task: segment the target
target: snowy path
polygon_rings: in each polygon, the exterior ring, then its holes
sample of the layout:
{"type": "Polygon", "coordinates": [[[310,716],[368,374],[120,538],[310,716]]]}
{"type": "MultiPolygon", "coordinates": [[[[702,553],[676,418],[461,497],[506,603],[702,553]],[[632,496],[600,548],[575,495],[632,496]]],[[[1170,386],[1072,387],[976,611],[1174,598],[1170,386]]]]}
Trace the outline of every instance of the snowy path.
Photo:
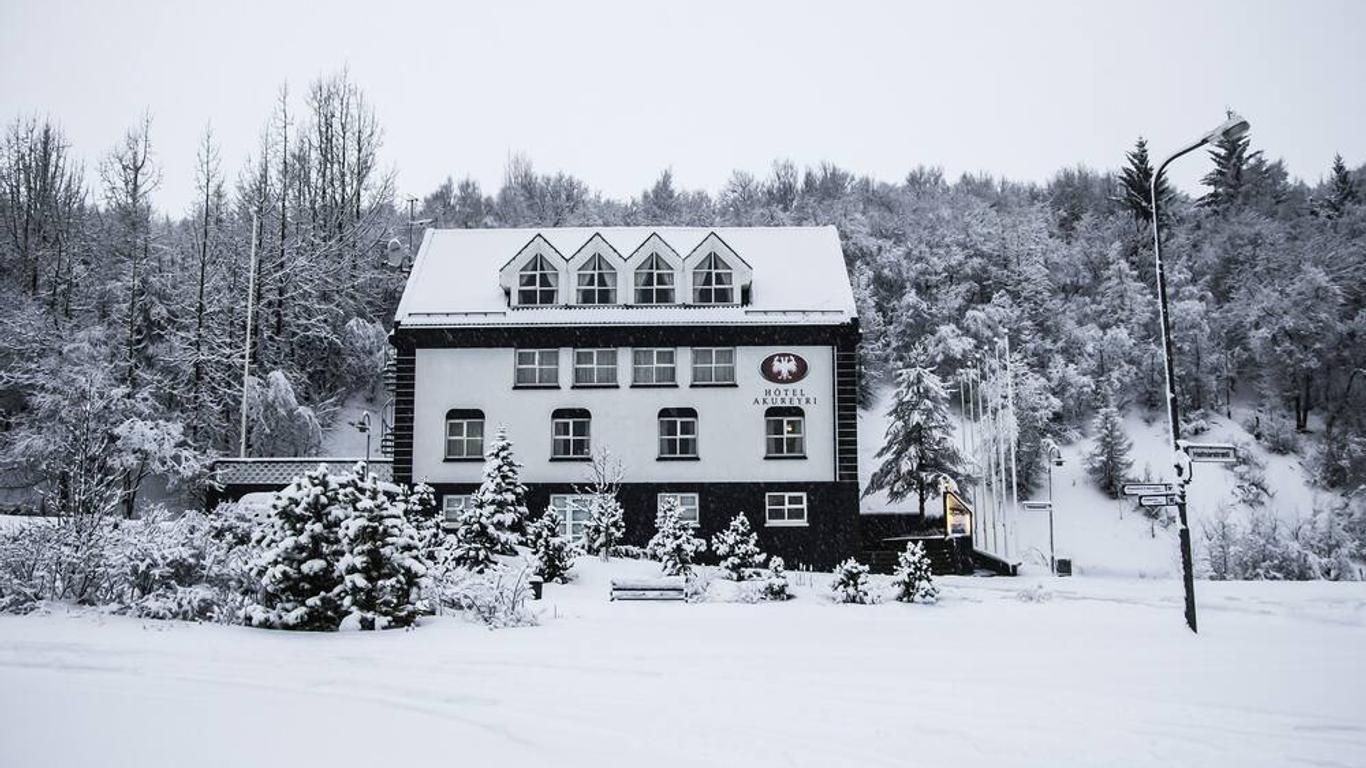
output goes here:
{"type": "Polygon", "coordinates": [[[0,766],[80,766],[497,764],[503,766],[892,766],[919,765],[1361,766],[1366,758],[1366,587],[1348,584],[1201,584],[1204,630],[1197,639],[1183,631],[1175,583],[1079,579],[1051,583],[1052,600],[1032,604],[1016,597],[1037,579],[950,579],[940,606],[833,606],[809,591],[787,604],[733,605],[607,604],[604,580],[641,563],[586,564],[580,585],[554,589],[542,627],[491,632],[457,620],[437,620],[412,633],[302,635],[69,614],[0,618],[0,766]]]}

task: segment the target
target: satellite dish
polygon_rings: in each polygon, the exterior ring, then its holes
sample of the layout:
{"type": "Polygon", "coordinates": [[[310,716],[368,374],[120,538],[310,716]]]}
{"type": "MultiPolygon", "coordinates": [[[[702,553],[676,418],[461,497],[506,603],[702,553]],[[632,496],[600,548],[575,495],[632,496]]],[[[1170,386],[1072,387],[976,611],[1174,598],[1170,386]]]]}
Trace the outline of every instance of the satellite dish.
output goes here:
{"type": "Polygon", "coordinates": [[[388,266],[397,268],[402,266],[405,258],[403,244],[397,239],[391,239],[386,246],[385,260],[388,266]]]}

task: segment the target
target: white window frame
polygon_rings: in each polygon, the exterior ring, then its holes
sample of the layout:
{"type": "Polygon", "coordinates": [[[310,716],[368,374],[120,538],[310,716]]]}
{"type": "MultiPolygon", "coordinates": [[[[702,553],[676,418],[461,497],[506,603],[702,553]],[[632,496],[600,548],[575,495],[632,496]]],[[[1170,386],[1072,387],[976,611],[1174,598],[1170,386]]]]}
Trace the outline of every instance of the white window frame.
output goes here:
{"type": "Polygon", "coordinates": [[[643,305],[668,305],[677,303],[676,272],[664,257],[653,251],[648,258],[634,272],[635,303],[643,305]],[[661,295],[666,295],[668,300],[661,300],[661,295]]]}
{"type": "Polygon", "coordinates": [[[514,351],[514,387],[559,387],[558,370],[559,348],[545,348],[525,349],[519,348],[514,351]],[[523,381],[523,372],[530,372],[532,381],[523,381]],[[524,355],[530,355],[530,362],[524,362],[524,355]]]}
{"type": "Polygon", "coordinates": [[[566,535],[573,540],[581,540],[584,534],[584,529],[591,515],[591,494],[551,494],[549,501],[549,509],[554,512],[560,519],[559,533],[566,535]]]}
{"type": "Polygon", "coordinates": [[[518,271],[517,288],[517,303],[521,306],[544,306],[559,304],[559,272],[544,254],[537,254],[518,271]],[[529,277],[531,285],[526,284],[529,277]]]}
{"type": "Polygon", "coordinates": [[[693,303],[705,305],[727,305],[736,303],[735,271],[725,260],[714,251],[710,251],[693,270],[693,303]],[[721,295],[726,297],[723,301],[721,295]]]}
{"type": "Polygon", "coordinates": [[[662,492],[657,495],[657,512],[662,511],[666,499],[671,497],[677,500],[680,513],[680,519],[694,527],[700,525],[700,498],[697,492],[662,492]]]}
{"type": "Polygon", "coordinates": [[[608,259],[596,252],[576,273],[576,302],[581,305],[610,305],[618,303],[618,279],[617,272],[608,259]]]}
{"type": "Polygon", "coordinates": [[[443,524],[449,525],[458,522],[459,513],[467,509],[472,502],[473,498],[473,494],[446,494],[442,499],[443,524]]]}
{"type": "Polygon", "coordinates": [[[677,385],[677,350],[673,348],[632,348],[632,385],[660,386],[677,385]],[[668,357],[668,363],[661,362],[662,357],[668,357]]]}
{"type": "Polygon", "coordinates": [[[699,459],[699,444],[700,418],[695,412],[691,416],[670,415],[658,417],[658,459],[699,459]],[[692,453],[682,452],[685,442],[691,440],[692,453]],[[691,424],[690,434],[684,434],[683,424],[691,424]],[[676,451],[665,451],[666,445],[671,445],[676,451]],[[672,434],[666,434],[666,425],[670,425],[672,434]]]}
{"type": "Polygon", "coordinates": [[[806,458],[806,450],[805,417],[803,413],[798,415],[765,416],[765,457],[770,458],[806,458]],[[795,430],[789,430],[788,426],[795,424],[795,430]],[[776,434],[773,428],[775,424],[779,425],[776,434]],[[780,450],[774,450],[775,444],[780,450]],[[795,445],[795,451],[790,447],[795,445]]]}
{"type": "Polygon", "coordinates": [[[446,419],[444,447],[444,458],[457,460],[484,459],[485,418],[461,417],[446,419]],[[463,450],[458,454],[452,453],[452,441],[457,441],[463,450]],[[478,435],[472,437],[469,433],[471,424],[478,424],[478,435]],[[476,443],[478,448],[477,452],[470,452],[470,443],[476,443]],[[459,434],[453,434],[453,427],[458,427],[459,434]]]}
{"type": "Polygon", "coordinates": [[[767,527],[803,527],[808,525],[808,513],[807,494],[803,492],[780,491],[782,492],[768,492],[765,496],[765,521],[767,527]],[[794,515],[799,511],[800,516],[794,515]],[[775,512],[779,513],[776,517],[775,512]]]}
{"type": "MultiPolygon", "coordinates": [[[[552,445],[551,458],[556,459],[586,460],[591,458],[591,413],[585,412],[571,416],[552,417],[552,445]],[[569,452],[560,452],[561,445],[568,446],[569,452]],[[575,427],[582,424],[582,434],[578,434],[575,427]]],[[[583,409],[571,409],[577,411],[583,409]]]]}
{"type": "Polygon", "coordinates": [[[573,350],[574,359],[573,386],[616,386],[618,382],[617,375],[618,353],[617,348],[577,348],[573,350]],[[581,355],[591,355],[591,361],[584,363],[580,362],[581,355]]]}
{"type": "Polygon", "coordinates": [[[692,372],[692,384],[698,386],[730,386],[736,384],[736,364],[737,352],[735,347],[694,347],[691,354],[692,372]],[[716,362],[717,354],[722,352],[729,353],[730,362],[726,363],[716,362]],[[729,378],[723,378],[720,374],[727,374],[729,378]],[[706,376],[700,376],[703,371],[706,376]]]}

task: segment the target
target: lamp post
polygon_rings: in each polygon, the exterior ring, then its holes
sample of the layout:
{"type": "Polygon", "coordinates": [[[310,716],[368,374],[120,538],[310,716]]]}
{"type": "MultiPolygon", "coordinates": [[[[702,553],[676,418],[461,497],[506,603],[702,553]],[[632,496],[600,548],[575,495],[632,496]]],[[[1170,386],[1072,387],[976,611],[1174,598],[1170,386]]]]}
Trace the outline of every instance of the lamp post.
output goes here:
{"type": "Polygon", "coordinates": [[[365,435],[366,444],[364,464],[366,474],[369,475],[369,466],[371,446],[371,416],[368,411],[364,411],[361,416],[353,425],[357,430],[365,435]]]}
{"type": "Polygon", "coordinates": [[[1174,364],[1174,345],[1171,333],[1166,280],[1161,251],[1159,199],[1157,193],[1158,182],[1167,166],[1180,157],[1201,147],[1225,138],[1237,138],[1246,134],[1250,127],[1248,121],[1229,111],[1226,121],[1192,143],[1169,156],[1156,170],[1150,182],[1150,197],[1160,324],[1163,341],[1163,353],[1167,393],[1167,411],[1173,454],[1173,463],[1177,473],[1178,491],[1176,495],[1179,520],[1179,536],[1184,582],[1186,623],[1192,632],[1198,632],[1194,588],[1193,563],[1185,493],[1185,487],[1189,480],[1189,462],[1183,460],[1181,444],[1174,364]]]}
{"type": "Polygon", "coordinates": [[[1050,572],[1056,576],[1055,538],[1054,531],[1054,504],[1052,474],[1054,466],[1062,466],[1063,460],[1060,448],[1050,439],[1046,439],[1045,443],[1048,454],[1047,472],[1048,476],[1049,526],[1050,560],[1050,572]]]}

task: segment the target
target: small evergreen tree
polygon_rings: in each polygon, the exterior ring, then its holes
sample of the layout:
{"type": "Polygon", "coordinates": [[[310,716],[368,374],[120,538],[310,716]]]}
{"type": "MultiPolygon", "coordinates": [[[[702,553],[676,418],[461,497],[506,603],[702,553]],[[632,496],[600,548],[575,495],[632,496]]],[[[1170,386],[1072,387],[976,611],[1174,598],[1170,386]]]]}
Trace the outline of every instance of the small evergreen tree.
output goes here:
{"type": "Polygon", "coordinates": [[[694,536],[690,525],[681,519],[680,508],[675,497],[669,496],[662,503],[656,517],[656,532],[646,546],[647,555],[661,563],[663,573],[670,576],[689,575],[695,555],[706,548],[705,541],[694,536]]]}
{"type": "Polygon", "coordinates": [[[423,559],[430,564],[440,562],[447,537],[443,524],[443,515],[437,506],[434,489],[424,483],[419,483],[409,489],[405,489],[400,498],[405,516],[415,529],[423,559]]]}
{"type": "MultiPolygon", "coordinates": [[[[1151,195],[1151,185],[1154,173],[1149,157],[1146,140],[1141,137],[1136,141],[1135,148],[1126,154],[1127,163],[1121,172],[1120,184],[1121,188],[1120,202],[1128,209],[1138,225],[1150,225],[1152,216],[1151,195]]],[[[1164,211],[1172,195],[1172,191],[1164,175],[1158,180],[1157,189],[1159,208],[1164,211]]]]}
{"type": "Polygon", "coordinates": [[[470,504],[462,510],[457,520],[453,536],[451,555],[455,565],[477,572],[482,572],[495,563],[495,555],[513,553],[519,537],[511,531],[514,524],[513,513],[505,508],[501,511],[483,492],[482,488],[474,494],[470,504]]]}
{"type": "Polygon", "coordinates": [[[868,591],[869,568],[851,557],[837,565],[831,585],[831,590],[836,601],[842,603],[865,604],[871,602],[871,597],[868,591]]]}
{"type": "Polygon", "coordinates": [[[427,572],[418,531],[406,516],[408,493],[396,487],[384,487],[371,475],[363,475],[359,471],[339,481],[338,503],[345,516],[339,527],[339,541],[342,554],[336,565],[342,580],[342,609],[364,630],[411,626],[419,614],[419,582],[427,572]]]}
{"type": "Polygon", "coordinates": [[[934,585],[930,561],[924,550],[923,544],[919,542],[908,542],[906,549],[898,557],[898,564],[894,572],[892,582],[898,589],[896,600],[904,602],[936,603],[938,598],[938,588],[934,585]]]}
{"type": "Polygon", "coordinates": [[[784,559],[774,556],[769,563],[769,575],[765,578],[763,586],[763,594],[766,600],[783,601],[791,597],[788,590],[788,580],[786,576],[784,559]]]}
{"type": "Polygon", "coordinates": [[[615,496],[599,492],[591,497],[589,505],[589,517],[584,526],[584,548],[589,555],[599,555],[604,562],[610,560],[610,550],[620,544],[625,534],[624,511],[615,496]]]}
{"type": "Polygon", "coordinates": [[[543,515],[532,520],[528,527],[527,540],[535,565],[535,573],[547,582],[554,581],[565,584],[569,581],[569,573],[573,565],[570,541],[560,533],[561,518],[555,511],[548,509],[543,515]]]}
{"type": "Polygon", "coordinates": [[[260,554],[249,564],[249,573],[260,587],[242,611],[242,619],[247,625],[288,629],[324,631],[335,630],[343,614],[342,602],[344,586],[335,566],[341,555],[339,528],[342,515],[337,505],[339,486],[323,465],[292,482],[272,500],[270,524],[254,538],[260,554]]]}
{"type": "Polygon", "coordinates": [[[507,438],[506,427],[500,426],[489,448],[484,466],[482,482],[478,494],[492,510],[492,520],[506,531],[513,534],[511,541],[499,554],[511,554],[518,539],[525,531],[530,518],[526,503],[526,490],[520,480],[520,464],[515,459],[512,442],[507,438]]]}
{"type": "Polygon", "coordinates": [[[1086,464],[1089,473],[1100,488],[1112,498],[1119,498],[1121,491],[1121,486],[1131,469],[1133,463],[1129,455],[1132,443],[1125,433],[1119,411],[1112,406],[1107,406],[1098,412],[1094,422],[1095,445],[1087,457],[1086,464]]]}
{"type": "Polygon", "coordinates": [[[864,495],[880,490],[887,490],[891,501],[898,501],[914,493],[918,496],[920,514],[924,516],[927,498],[935,478],[939,473],[958,480],[962,458],[953,439],[948,405],[949,397],[947,388],[931,370],[921,367],[912,367],[898,372],[895,397],[889,412],[891,419],[886,431],[885,443],[875,456],[883,461],[873,474],[864,495]]]}
{"type": "Polygon", "coordinates": [[[721,560],[720,566],[730,579],[736,581],[745,581],[747,570],[761,567],[768,556],[759,549],[756,533],[752,529],[746,516],[741,512],[735,516],[726,529],[713,536],[711,544],[712,550],[721,560]]]}
{"type": "Polygon", "coordinates": [[[1350,207],[1360,203],[1360,195],[1353,179],[1340,154],[1336,154],[1331,169],[1326,191],[1315,207],[1315,212],[1326,218],[1333,219],[1341,217],[1350,207]]]}

